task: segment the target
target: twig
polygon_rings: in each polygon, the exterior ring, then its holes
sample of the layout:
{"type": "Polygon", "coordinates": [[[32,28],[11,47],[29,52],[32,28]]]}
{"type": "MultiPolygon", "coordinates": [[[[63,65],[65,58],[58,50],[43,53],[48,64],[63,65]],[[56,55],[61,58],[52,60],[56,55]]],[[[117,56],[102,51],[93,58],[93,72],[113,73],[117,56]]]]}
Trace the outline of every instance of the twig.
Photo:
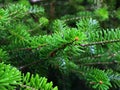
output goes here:
{"type": "Polygon", "coordinates": [[[20,84],[21,87],[26,88],[32,90],[39,90],[37,89],[26,85],[20,84]]]}
{"type": "Polygon", "coordinates": [[[95,65],[103,65],[116,64],[120,64],[120,62],[115,60],[111,62],[99,62],[89,63],[83,64],[88,66],[95,65]]]}
{"type": "Polygon", "coordinates": [[[94,45],[98,45],[110,43],[120,42],[120,39],[116,39],[118,40],[109,40],[96,42],[85,44],[80,44],[80,46],[85,47],[94,45]]]}
{"type": "Polygon", "coordinates": [[[50,53],[48,57],[51,56],[49,57],[53,57],[56,53],[58,51],[62,49],[63,49],[70,44],[71,44],[75,41],[71,41],[71,42],[64,44],[57,48],[56,48],[52,51],[50,53]]]}
{"type": "Polygon", "coordinates": [[[27,67],[31,66],[40,62],[42,61],[40,60],[47,60],[47,58],[38,60],[35,61],[30,63],[19,67],[19,68],[17,69],[22,70],[27,67]]]}

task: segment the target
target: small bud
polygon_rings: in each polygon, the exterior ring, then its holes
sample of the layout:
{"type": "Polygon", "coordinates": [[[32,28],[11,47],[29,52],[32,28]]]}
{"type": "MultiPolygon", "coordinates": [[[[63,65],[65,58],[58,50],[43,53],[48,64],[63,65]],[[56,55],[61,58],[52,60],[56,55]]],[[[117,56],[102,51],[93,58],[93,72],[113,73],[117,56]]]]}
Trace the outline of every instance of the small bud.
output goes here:
{"type": "Polygon", "coordinates": [[[79,37],[75,37],[75,41],[78,41],[79,39],[79,37]]]}
{"type": "Polygon", "coordinates": [[[99,81],[99,84],[103,84],[103,82],[101,81],[99,81]]]}

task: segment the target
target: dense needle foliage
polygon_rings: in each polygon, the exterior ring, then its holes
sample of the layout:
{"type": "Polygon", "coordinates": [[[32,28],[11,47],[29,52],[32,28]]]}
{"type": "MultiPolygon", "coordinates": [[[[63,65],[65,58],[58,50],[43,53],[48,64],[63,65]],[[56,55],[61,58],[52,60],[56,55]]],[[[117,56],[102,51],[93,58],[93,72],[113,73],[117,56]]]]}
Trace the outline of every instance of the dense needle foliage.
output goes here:
{"type": "Polygon", "coordinates": [[[120,6],[119,0],[0,0],[0,90],[119,90],[120,88],[120,22],[120,6]]]}

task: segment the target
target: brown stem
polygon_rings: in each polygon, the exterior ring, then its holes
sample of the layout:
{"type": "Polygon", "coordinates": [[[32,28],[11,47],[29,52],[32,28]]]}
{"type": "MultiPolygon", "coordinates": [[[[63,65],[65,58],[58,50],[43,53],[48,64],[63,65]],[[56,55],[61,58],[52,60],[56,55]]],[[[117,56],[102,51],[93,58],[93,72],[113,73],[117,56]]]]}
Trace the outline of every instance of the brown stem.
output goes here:
{"type": "Polygon", "coordinates": [[[111,62],[99,62],[89,63],[83,64],[88,66],[95,65],[103,65],[116,64],[120,64],[120,62],[115,60],[111,62]]]}
{"type": "Polygon", "coordinates": [[[98,45],[110,43],[120,42],[120,39],[115,39],[117,40],[109,40],[96,42],[85,44],[80,44],[80,46],[85,47],[94,45],[98,45]]]}
{"type": "Polygon", "coordinates": [[[34,61],[30,63],[19,67],[20,70],[22,70],[27,67],[34,65],[41,62],[41,60],[47,60],[47,57],[46,59],[42,59],[34,61]]]}
{"type": "MultiPolygon", "coordinates": [[[[13,52],[20,51],[29,50],[36,49],[34,48],[29,47],[27,48],[18,48],[14,50],[9,50],[8,53],[13,52]]],[[[37,50],[44,46],[48,45],[46,44],[41,44],[35,48],[37,49],[37,50]]]]}
{"type": "Polygon", "coordinates": [[[70,42],[62,45],[58,48],[56,48],[52,51],[50,53],[48,57],[51,56],[49,57],[53,57],[56,53],[58,51],[65,48],[67,46],[73,43],[75,41],[72,41],[70,42]]]}

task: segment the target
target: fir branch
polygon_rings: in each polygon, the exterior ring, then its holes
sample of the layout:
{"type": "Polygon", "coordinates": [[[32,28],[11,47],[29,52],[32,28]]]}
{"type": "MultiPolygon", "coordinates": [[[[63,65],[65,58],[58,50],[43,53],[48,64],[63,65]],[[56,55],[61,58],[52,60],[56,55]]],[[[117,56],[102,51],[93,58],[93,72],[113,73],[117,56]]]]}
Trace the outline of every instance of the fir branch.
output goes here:
{"type": "MultiPolygon", "coordinates": [[[[95,55],[83,57],[83,58],[79,60],[90,59],[92,59],[90,58],[94,59],[98,58],[103,57],[106,55],[104,54],[97,54],[95,55]]],[[[114,53],[111,53],[107,56],[109,60],[112,56],[113,57],[117,56],[117,53],[120,53],[120,51],[118,51],[114,53]]]]}
{"type": "Polygon", "coordinates": [[[116,64],[120,64],[120,62],[115,60],[111,62],[100,62],[100,61],[98,62],[88,63],[83,64],[89,66],[96,65],[105,65],[116,64]]]}
{"type": "Polygon", "coordinates": [[[33,49],[30,47],[26,48],[18,48],[14,50],[9,50],[8,53],[20,51],[31,51],[33,49]]]}
{"type": "Polygon", "coordinates": [[[80,46],[85,47],[95,45],[102,45],[110,43],[113,43],[120,42],[120,39],[115,39],[117,40],[110,40],[102,41],[94,42],[86,44],[80,44],[80,46]]]}
{"type": "Polygon", "coordinates": [[[50,53],[47,58],[38,60],[33,62],[26,65],[20,66],[19,68],[20,70],[32,65],[37,64],[39,62],[41,62],[41,60],[46,60],[50,57],[53,57],[59,50],[63,49],[67,46],[71,44],[75,41],[77,41],[75,37],[75,40],[68,43],[62,45],[58,48],[55,49],[51,52],[50,53]]]}
{"type": "Polygon", "coordinates": [[[70,42],[69,42],[60,46],[61,47],[56,48],[52,51],[50,53],[48,56],[49,57],[54,57],[55,54],[60,50],[65,48],[69,45],[71,44],[75,41],[77,40],[75,40],[70,42]]]}
{"type": "Polygon", "coordinates": [[[28,43],[28,40],[27,40],[22,36],[15,32],[9,30],[10,34],[18,37],[19,39],[24,41],[28,43]]]}
{"type": "Polygon", "coordinates": [[[43,24],[38,24],[40,25],[37,25],[34,29],[28,30],[28,32],[32,32],[41,27],[42,25],[43,24]]]}
{"type": "MultiPolygon", "coordinates": [[[[51,51],[48,57],[53,57],[57,53],[57,51],[61,50],[61,49],[64,49],[67,46],[73,43],[73,42],[76,41],[76,39],[74,41],[71,41],[71,42],[62,45],[59,48],[56,48],[52,52],[51,51]]],[[[35,61],[31,63],[19,67],[20,70],[30,66],[38,63],[41,62],[41,59],[40,60],[35,61]]],[[[47,60],[48,58],[44,59],[44,60],[47,60]]],[[[29,50],[30,48],[28,49],[27,50],[29,50]]],[[[46,44],[45,45],[46,45],[46,44]]],[[[23,49],[24,50],[24,49],[23,49]]],[[[26,50],[26,49],[25,50],[26,50]]],[[[43,59],[42,60],[43,60],[43,59]]]]}
{"type": "MultiPolygon", "coordinates": [[[[41,48],[47,45],[48,44],[41,44],[36,48],[30,48],[32,47],[24,48],[20,48],[13,50],[9,50],[8,53],[21,51],[32,51],[33,49],[37,51],[41,49],[39,48],[41,48]]],[[[19,57],[19,55],[15,55],[15,56],[10,58],[10,60],[12,60],[18,57],[19,57]]],[[[29,55],[33,55],[33,52],[29,52],[29,55]]],[[[26,54],[22,55],[25,56],[25,55],[26,54]]]]}
{"type": "Polygon", "coordinates": [[[47,60],[49,58],[47,58],[43,59],[37,60],[28,64],[20,66],[20,67],[17,68],[20,70],[22,70],[27,67],[37,64],[41,62],[41,60],[47,60]]]}
{"type": "MultiPolygon", "coordinates": [[[[63,21],[67,22],[75,20],[79,20],[83,18],[81,17],[74,17],[72,18],[68,18],[64,20],[63,21]]],[[[90,18],[89,16],[88,18],[90,18]]]]}
{"type": "Polygon", "coordinates": [[[26,85],[20,84],[19,83],[20,87],[25,88],[32,90],[39,90],[32,87],[26,85]]]}
{"type": "Polygon", "coordinates": [[[12,19],[17,16],[14,16],[19,13],[19,12],[23,10],[24,9],[19,8],[21,9],[17,10],[16,11],[9,14],[9,17],[14,17],[12,19]]]}
{"type": "Polygon", "coordinates": [[[85,72],[79,70],[71,69],[69,70],[74,73],[78,73],[83,76],[85,75],[85,72]]]}
{"type": "Polygon", "coordinates": [[[46,42],[45,44],[41,44],[39,45],[35,48],[30,47],[24,48],[18,48],[14,50],[9,50],[8,53],[12,52],[23,51],[28,51],[26,50],[31,51],[33,49],[39,50],[41,48],[47,45],[46,42]]]}

